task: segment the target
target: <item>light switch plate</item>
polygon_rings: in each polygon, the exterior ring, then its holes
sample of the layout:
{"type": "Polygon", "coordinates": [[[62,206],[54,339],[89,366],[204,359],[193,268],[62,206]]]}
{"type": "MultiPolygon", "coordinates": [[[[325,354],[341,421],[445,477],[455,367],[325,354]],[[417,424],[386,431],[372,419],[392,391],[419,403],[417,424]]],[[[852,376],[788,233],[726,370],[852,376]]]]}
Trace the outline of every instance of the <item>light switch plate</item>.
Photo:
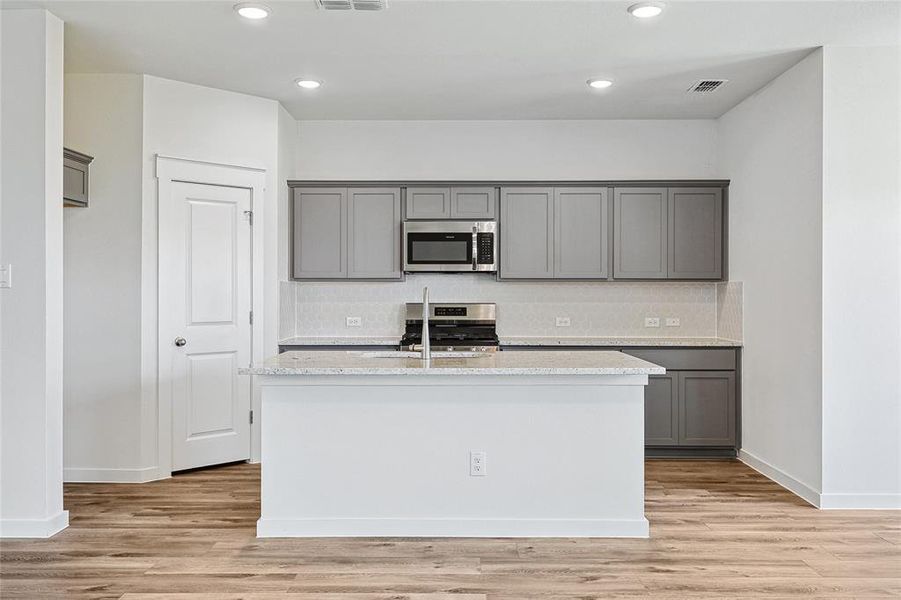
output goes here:
{"type": "Polygon", "coordinates": [[[12,267],[11,263],[6,265],[0,265],[0,288],[12,288],[12,267]]]}

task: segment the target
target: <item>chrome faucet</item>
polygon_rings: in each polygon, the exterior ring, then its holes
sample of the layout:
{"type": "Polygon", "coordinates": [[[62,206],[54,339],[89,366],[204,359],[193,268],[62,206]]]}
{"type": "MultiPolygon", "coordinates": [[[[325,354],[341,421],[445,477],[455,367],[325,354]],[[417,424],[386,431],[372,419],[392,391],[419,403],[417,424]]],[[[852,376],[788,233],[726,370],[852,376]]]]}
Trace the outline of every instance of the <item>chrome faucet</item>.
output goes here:
{"type": "Polygon", "coordinates": [[[427,285],[423,290],[422,313],[422,335],[421,360],[428,362],[431,358],[430,342],[429,323],[430,308],[429,307],[429,291],[427,285]]]}

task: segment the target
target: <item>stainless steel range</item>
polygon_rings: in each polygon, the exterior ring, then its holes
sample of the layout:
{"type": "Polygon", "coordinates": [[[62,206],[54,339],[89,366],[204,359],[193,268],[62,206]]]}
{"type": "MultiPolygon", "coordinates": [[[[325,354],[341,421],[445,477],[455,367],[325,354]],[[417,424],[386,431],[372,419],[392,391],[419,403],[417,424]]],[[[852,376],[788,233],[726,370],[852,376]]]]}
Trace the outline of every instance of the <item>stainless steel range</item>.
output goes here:
{"type": "MultiPolygon", "coordinates": [[[[462,351],[485,352],[496,351],[499,344],[496,328],[496,305],[492,303],[431,303],[429,313],[429,338],[432,351],[462,351]]],[[[422,303],[406,303],[406,328],[400,343],[401,349],[407,351],[418,351],[422,344],[422,328],[423,322],[422,303]]]]}

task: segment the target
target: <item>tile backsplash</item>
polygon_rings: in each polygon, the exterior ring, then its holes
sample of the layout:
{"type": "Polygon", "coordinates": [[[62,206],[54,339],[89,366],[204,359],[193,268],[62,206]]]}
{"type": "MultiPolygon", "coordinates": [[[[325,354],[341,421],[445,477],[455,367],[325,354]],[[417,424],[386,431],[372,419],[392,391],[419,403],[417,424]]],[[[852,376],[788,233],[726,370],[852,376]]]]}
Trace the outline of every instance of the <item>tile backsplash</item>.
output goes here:
{"type": "Polygon", "coordinates": [[[729,282],[717,283],[717,337],[738,341],[743,341],[743,282],[729,282]]]}
{"type": "Polygon", "coordinates": [[[281,282],[279,333],[281,339],[296,336],[315,337],[400,336],[404,328],[404,302],[420,302],[423,287],[428,285],[432,302],[495,302],[498,306],[498,331],[501,336],[713,337],[718,335],[718,296],[733,304],[725,314],[730,320],[726,330],[732,335],[741,335],[741,287],[731,288],[732,283],[574,282],[498,282],[491,276],[480,274],[409,274],[404,282],[281,282]],[[644,322],[645,317],[660,317],[660,328],[646,328],[644,322]],[[345,317],[361,317],[362,327],[346,327],[345,317]],[[556,327],[557,316],[570,318],[570,327],[556,327]],[[666,318],[679,318],[680,327],[665,327],[666,318]]]}

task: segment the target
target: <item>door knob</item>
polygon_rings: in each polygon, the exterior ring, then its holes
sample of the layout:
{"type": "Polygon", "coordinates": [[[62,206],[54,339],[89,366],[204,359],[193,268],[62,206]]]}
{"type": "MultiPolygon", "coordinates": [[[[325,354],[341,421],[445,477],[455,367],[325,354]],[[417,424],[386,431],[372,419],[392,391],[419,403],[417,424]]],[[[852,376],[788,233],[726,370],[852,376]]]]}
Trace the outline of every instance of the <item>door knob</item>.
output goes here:
{"type": "Polygon", "coordinates": [[[186,342],[185,338],[181,337],[176,337],[174,341],[174,342],[177,347],[181,347],[185,346],[187,342],[186,342]]]}

